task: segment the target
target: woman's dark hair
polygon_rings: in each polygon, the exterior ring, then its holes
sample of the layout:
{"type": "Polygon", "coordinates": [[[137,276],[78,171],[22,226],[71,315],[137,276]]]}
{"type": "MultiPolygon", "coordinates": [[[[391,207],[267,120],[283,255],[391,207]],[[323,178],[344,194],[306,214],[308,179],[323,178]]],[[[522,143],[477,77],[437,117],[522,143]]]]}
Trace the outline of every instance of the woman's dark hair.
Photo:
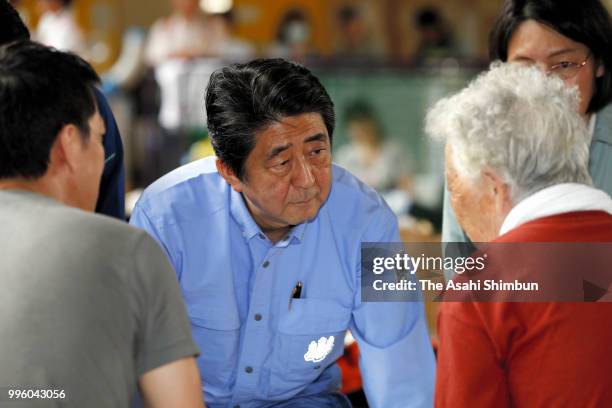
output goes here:
{"type": "Polygon", "coordinates": [[[281,59],[259,59],[245,64],[235,64],[218,70],[212,74],[206,92],[207,125],[213,147],[218,158],[231,169],[242,180],[244,176],[244,163],[255,145],[256,133],[272,123],[280,120],[285,117],[309,113],[319,113],[325,125],[331,142],[335,124],[334,106],[328,94],[317,78],[306,68],[298,64],[281,59]]]}
{"type": "Polygon", "coordinates": [[[594,56],[594,61],[602,63],[604,67],[604,75],[596,80],[595,91],[588,108],[588,112],[596,112],[612,101],[612,21],[610,15],[604,5],[598,0],[505,0],[503,5],[490,34],[489,50],[491,59],[506,61],[508,57],[508,46],[512,35],[521,23],[527,20],[533,20],[549,27],[561,34],[588,47],[594,56]]]}

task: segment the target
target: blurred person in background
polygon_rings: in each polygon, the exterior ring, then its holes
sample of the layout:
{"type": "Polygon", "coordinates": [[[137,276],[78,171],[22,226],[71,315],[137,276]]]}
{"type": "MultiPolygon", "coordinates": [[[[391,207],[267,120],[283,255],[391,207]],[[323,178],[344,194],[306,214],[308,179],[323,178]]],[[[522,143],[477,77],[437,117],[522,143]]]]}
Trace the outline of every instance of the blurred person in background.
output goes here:
{"type": "MultiPolygon", "coordinates": [[[[595,296],[587,292],[583,278],[574,283],[580,299],[590,298],[591,302],[571,303],[573,299],[552,297],[560,301],[549,302],[552,286],[543,284],[528,301],[499,301],[514,296],[506,291],[488,291],[487,302],[478,301],[478,291],[461,291],[460,301],[443,301],[438,318],[439,347],[435,407],[606,407],[612,399],[612,378],[609,373],[612,356],[612,305],[609,301],[610,247],[598,243],[612,243],[612,200],[606,192],[593,187],[588,167],[590,135],[584,119],[578,114],[579,94],[575,88],[569,88],[557,76],[549,76],[533,66],[497,63],[459,93],[438,102],[427,115],[426,129],[429,136],[446,142],[446,177],[452,205],[460,224],[474,242],[494,242],[485,249],[486,268],[473,274],[466,272],[470,280],[480,282],[487,268],[500,277],[517,277],[519,282],[534,282],[546,277],[568,281],[585,269],[592,275],[595,269],[603,284],[595,296]],[[595,243],[593,252],[581,260],[581,254],[564,259],[563,254],[572,252],[573,244],[557,244],[556,251],[533,243],[595,243]],[[511,251],[504,250],[510,243],[524,243],[511,251]]],[[[516,291],[520,297],[527,291],[516,291]]]]}
{"type": "Polygon", "coordinates": [[[221,58],[223,61],[232,63],[237,62],[246,62],[255,56],[255,48],[249,43],[235,37],[233,32],[234,28],[234,14],[230,11],[225,13],[211,14],[208,20],[211,35],[209,55],[221,58]]]}
{"type": "Polygon", "coordinates": [[[146,129],[142,160],[145,172],[151,174],[154,179],[179,166],[191,143],[190,128],[193,122],[190,114],[195,110],[200,118],[202,110],[201,103],[194,106],[189,96],[194,92],[190,80],[194,78],[205,82],[206,75],[195,75],[202,67],[208,74],[220,64],[213,62],[214,68],[207,66],[204,57],[211,57],[213,35],[209,22],[209,16],[201,9],[199,0],[171,0],[173,12],[170,16],[157,20],[150,29],[145,49],[145,60],[153,69],[154,76],[160,92],[160,101],[158,123],[146,129]]]}
{"type": "MultiPolygon", "coordinates": [[[[590,146],[589,171],[595,186],[612,195],[612,103],[612,24],[609,12],[599,0],[570,1],[546,0],[505,0],[490,35],[490,59],[536,65],[550,75],[558,75],[569,87],[577,87],[580,97],[578,111],[589,128],[590,146]]],[[[445,197],[442,242],[469,242],[469,238],[458,224],[447,193],[445,197]]]]}
{"type": "Polygon", "coordinates": [[[312,29],[312,25],[304,11],[300,9],[291,9],[283,15],[277,29],[276,42],[271,45],[265,53],[271,57],[278,57],[296,61],[303,61],[312,55],[311,43],[312,29]]]}
{"type": "Polygon", "coordinates": [[[211,46],[211,35],[206,14],[201,10],[199,0],[171,0],[173,12],[170,16],[157,20],[151,28],[147,42],[145,54],[148,64],[154,67],[168,60],[175,59],[189,59],[199,57],[208,53],[211,46]]]}
{"type": "MultiPolygon", "coordinates": [[[[412,183],[411,156],[402,145],[385,134],[384,127],[373,106],[364,100],[356,100],[349,104],[344,115],[349,142],[338,149],[334,157],[336,163],[345,168],[362,181],[377,190],[397,216],[409,216],[409,221],[424,221],[430,223],[435,231],[440,231],[441,223],[441,207],[432,209],[413,199],[412,183]]],[[[424,228],[427,224],[421,224],[424,228]]]]}
{"type": "Polygon", "coordinates": [[[160,247],[146,234],[119,221],[93,214],[104,165],[103,139],[105,131],[94,94],[98,76],[86,62],[75,55],[61,52],[34,42],[23,41],[0,47],[0,246],[4,250],[0,262],[0,343],[0,384],[22,388],[40,387],[32,391],[55,390],[59,396],[38,401],[35,406],[116,407],[127,407],[139,387],[149,407],[203,407],[198,371],[194,358],[199,352],[193,341],[185,308],[172,268],[160,247]]]}
{"type": "MultiPolygon", "coordinates": [[[[94,88],[98,109],[105,125],[105,134],[103,140],[105,155],[105,167],[99,187],[98,201],[95,208],[96,212],[123,220],[125,219],[125,175],[123,145],[115,119],[106,99],[99,89],[94,88]]],[[[0,46],[15,41],[30,40],[30,33],[11,4],[5,0],[0,0],[0,46]]]]}
{"type": "Polygon", "coordinates": [[[340,148],[335,157],[336,162],[345,168],[362,181],[382,193],[398,189],[406,189],[409,184],[409,171],[410,163],[406,158],[402,147],[385,135],[382,124],[373,107],[364,100],[358,100],[349,104],[344,115],[349,142],[340,148]]]}
{"type": "Polygon", "coordinates": [[[77,22],[71,9],[72,0],[38,0],[38,5],[41,15],[36,32],[35,39],[43,44],[54,47],[60,50],[74,52],[82,56],[86,55],[87,48],[82,31],[77,22]]]}
{"type": "Polygon", "coordinates": [[[339,9],[336,17],[338,33],[337,43],[334,50],[334,58],[361,58],[366,57],[381,56],[384,50],[376,46],[368,26],[364,19],[362,10],[357,5],[346,5],[339,9]]]}
{"type": "Polygon", "coordinates": [[[454,52],[454,47],[452,35],[450,28],[439,10],[434,7],[427,6],[418,10],[415,15],[415,23],[419,36],[418,46],[415,55],[415,60],[425,62],[432,59],[437,59],[446,57],[450,55],[454,52]]]}

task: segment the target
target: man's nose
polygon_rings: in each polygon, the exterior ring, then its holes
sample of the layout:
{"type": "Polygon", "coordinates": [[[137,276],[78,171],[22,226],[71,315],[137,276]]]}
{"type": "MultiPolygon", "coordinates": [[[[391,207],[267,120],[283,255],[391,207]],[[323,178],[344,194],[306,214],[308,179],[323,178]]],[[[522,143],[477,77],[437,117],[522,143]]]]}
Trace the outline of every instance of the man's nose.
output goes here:
{"type": "Polygon", "coordinates": [[[311,187],[315,184],[315,180],[312,167],[308,161],[304,157],[297,160],[297,165],[294,170],[293,179],[293,185],[297,187],[303,188],[307,188],[311,187]]]}

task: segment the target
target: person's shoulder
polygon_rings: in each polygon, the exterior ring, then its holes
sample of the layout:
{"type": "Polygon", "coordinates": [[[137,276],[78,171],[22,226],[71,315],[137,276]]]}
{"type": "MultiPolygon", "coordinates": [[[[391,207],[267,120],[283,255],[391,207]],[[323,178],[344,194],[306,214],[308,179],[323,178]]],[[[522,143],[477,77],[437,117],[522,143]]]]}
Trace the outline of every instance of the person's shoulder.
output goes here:
{"type": "Polygon", "coordinates": [[[346,219],[349,223],[353,220],[362,219],[366,216],[375,217],[380,221],[386,220],[390,221],[395,219],[393,212],[378,192],[361,181],[347,170],[335,164],[333,166],[333,177],[332,190],[328,201],[328,207],[335,219],[346,219]]]}
{"type": "Polygon", "coordinates": [[[596,121],[594,133],[594,139],[602,140],[612,145],[612,102],[596,113],[596,121]]]}
{"type": "Polygon", "coordinates": [[[597,114],[599,118],[600,114],[602,118],[606,118],[607,119],[609,124],[612,124],[610,121],[612,120],[612,102],[604,106],[597,114]]]}
{"type": "Polygon", "coordinates": [[[163,217],[170,211],[177,216],[187,216],[192,213],[196,213],[201,216],[215,212],[225,207],[230,187],[228,183],[221,177],[216,168],[216,157],[211,156],[201,159],[180,167],[162,177],[146,188],[136,206],[146,210],[148,216],[152,218],[163,217]]]}
{"type": "Polygon", "coordinates": [[[115,218],[61,205],[48,208],[46,217],[52,221],[52,225],[48,225],[50,229],[57,229],[62,231],[62,240],[68,245],[73,245],[84,248],[90,248],[96,252],[105,252],[111,256],[131,253],[147,233],[131,226],[126,223],[115,218]]]}
{"type": "Polygon", "coordinates": [[[612,242],[612,215],[604,211],[577,211],[553,215],[536,219],[525,223],[496,238],[492,242],[499,243],[544,242],[612,242]]]}

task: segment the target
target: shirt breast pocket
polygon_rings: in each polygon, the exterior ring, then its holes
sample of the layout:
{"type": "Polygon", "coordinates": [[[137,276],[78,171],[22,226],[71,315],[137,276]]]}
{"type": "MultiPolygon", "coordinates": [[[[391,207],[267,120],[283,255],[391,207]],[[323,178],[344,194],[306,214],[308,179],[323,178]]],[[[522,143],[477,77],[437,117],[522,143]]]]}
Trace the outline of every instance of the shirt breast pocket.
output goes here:
{"type": "Polygon", "coordinates": [[[186,297],[187,309],[191,323],[193,336],[200,349],[201,354],[197,361],[203,382],[210,392],[222,395],[228,390],[229,384],[233,383],[233,378],[238,356],[241,323],[237,311],[227,305],[223,306],[223,302],[214,294],[200,295],[195,299],[186,297]]]}
{"type": "Polygon", "coordinates": [[[351,310],[336,301],[323,299],[293,299],[289,310],[281,316],[275,343],[274,362],[272,366],[271,394],[279,394],[290,393],[304,387],[316,379],[324,369],[331,365],[343,354],[344,338],[350,320],[351,310]]]}

